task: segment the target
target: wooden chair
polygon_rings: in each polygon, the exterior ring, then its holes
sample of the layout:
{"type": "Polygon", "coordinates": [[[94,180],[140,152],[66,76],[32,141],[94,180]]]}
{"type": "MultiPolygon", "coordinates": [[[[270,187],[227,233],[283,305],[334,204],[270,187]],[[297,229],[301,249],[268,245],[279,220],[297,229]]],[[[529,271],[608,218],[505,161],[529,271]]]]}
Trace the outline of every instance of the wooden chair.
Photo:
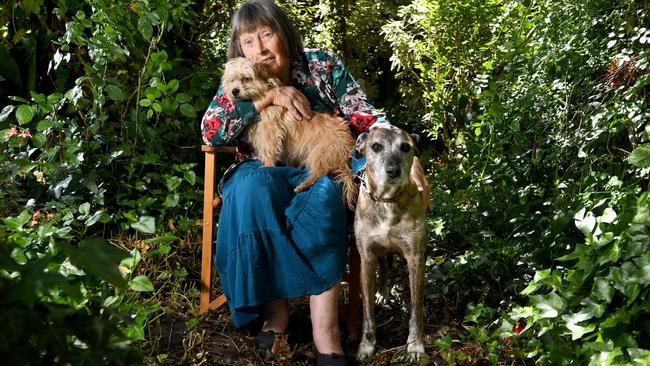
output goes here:
{"type": "MultiPolygon", "coordinates": [[[[218,155],[226,154],[231,155],[235,153],[235,147],[217,147],[205,145],[201,147],[205,157],[204,190],[204,200],[202,236],[201,278],[200,295],[200,312],[204,313],[210,310],[218,309],[228,301],[223,293],[215,299],[211,300],[211,290],[213,257],[212,255],[214,239],[214,209],[220,205],[222,199],[215,194],[215,184],[219,181],[215,180],[215,169],[218,155]]],[[[355,245],[350,245],[348,271],[341,282],[347,282],[348,295],[347,300],[343,299],[339,306],[339,314],[346,322],[349,336],[354,339],[358,336],[360,321],[360,285],[359,280],[360,258],[355,245]]]]}

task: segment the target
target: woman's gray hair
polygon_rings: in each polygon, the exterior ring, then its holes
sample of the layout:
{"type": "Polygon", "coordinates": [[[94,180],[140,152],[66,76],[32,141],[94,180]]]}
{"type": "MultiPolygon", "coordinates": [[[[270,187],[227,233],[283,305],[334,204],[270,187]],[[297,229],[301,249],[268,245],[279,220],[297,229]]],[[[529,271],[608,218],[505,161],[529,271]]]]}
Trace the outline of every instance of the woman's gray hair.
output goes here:
{"type": "Polygon", "coordinates": [[[271,0],[249,0],[244,3],[234,14],[231,21],[231,38],[228,53],[228,58],[244,57],[239,40],[241,34],[253,31],[260,26],[269,26],[272,30],[278,34],[281,43],[286,56],[290,59],[296,54],[303,51],[303,46],[301,38],[298,32],[283,10],[271,0]]]}

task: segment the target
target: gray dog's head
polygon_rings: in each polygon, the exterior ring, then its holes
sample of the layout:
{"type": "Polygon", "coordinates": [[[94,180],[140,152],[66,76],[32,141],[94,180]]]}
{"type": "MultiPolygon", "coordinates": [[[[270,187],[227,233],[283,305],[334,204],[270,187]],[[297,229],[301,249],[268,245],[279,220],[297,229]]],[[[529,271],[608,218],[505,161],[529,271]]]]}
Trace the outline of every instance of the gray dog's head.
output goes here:
{"type": "Polygon", "coordinates": [[[411,135],[396,127],[392,126],[388,128],[380,128],[360,135],[357,140],[354,152],[366,156],[366,169],[368,188],[378,200],[390,200],[396,197],[404,186],[411,183],[410,174],[411,167],[415,153],[415,144],[413,140],[417,141],[418,135],[411,135]]]}

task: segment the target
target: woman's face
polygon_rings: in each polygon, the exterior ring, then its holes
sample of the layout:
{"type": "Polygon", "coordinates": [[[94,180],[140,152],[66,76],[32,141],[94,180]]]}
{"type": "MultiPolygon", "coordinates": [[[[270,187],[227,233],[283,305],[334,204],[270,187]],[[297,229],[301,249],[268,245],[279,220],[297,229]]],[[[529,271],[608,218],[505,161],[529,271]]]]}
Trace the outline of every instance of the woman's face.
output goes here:
{"type": "Polygon", "coordinates": [[[268,26],[261,25],[257,27],[251,32],[241,33],[239,37],[240,46],[246,58],[258,62],[266,64],[271,74],[279,78],[285,83],[289,82],[290,61],[284,51],[278,34],[268,26]]]}

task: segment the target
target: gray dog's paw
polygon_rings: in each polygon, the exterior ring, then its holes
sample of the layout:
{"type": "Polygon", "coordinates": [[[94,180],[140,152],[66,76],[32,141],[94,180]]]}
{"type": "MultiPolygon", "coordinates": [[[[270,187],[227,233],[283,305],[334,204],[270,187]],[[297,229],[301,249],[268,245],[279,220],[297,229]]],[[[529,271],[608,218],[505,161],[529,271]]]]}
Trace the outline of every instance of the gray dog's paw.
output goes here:
{"type": "Polygon", "coordinates": [[[411,361],[418,361],[424,357],[426,357],[425,350],[424,346],[422,342],[416,342],[412,343],[409,343],[407,347],[407,351],[409,355],[411,361]]]}
{"type": "Polygon", "coordinates": [[[373,357],[375,350],[375,346],[367,342],[362,341],[359,346],[358,352],[356,357],[357,361],[362,362],[368,361],[373,357]]]}

